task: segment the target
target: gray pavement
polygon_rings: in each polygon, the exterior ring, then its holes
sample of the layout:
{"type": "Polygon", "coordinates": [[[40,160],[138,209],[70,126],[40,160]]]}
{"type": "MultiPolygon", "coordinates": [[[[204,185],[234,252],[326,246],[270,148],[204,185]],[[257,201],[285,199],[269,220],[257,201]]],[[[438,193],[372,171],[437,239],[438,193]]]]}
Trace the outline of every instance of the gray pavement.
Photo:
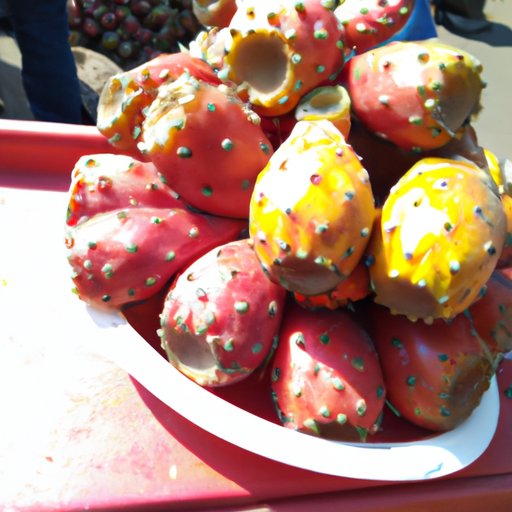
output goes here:
{"type": "MultiPolygon", "coordinates": [[[[512,15],[512,0],[487,0],[484,11],[487,19],[492,22],[490,30],[478,34],[461,36],[449,31],[443,27],[438,27],[439,38],[444,41],[470,53],[480,60],[484,69],[483,75],[488,85],[482,96],[483,109],[474,123],[480,145],[489,149],[501,157],[512,158],[512,15]]],[[[20,75],[21,58],[15,42],[4,34],[0,32],[0,96],[5,102],[5,109],[0,118],[15,119],[33,119],[23,91],[20,75]]]]}

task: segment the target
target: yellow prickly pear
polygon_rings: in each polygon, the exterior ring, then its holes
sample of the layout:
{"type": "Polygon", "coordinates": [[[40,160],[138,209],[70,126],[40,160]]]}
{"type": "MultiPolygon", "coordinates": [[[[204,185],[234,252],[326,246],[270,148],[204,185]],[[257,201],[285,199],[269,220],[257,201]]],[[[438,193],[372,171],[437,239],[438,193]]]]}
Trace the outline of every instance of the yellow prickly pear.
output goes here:
{"type": "Polygon", "coordinates": [[[506,235],[506,218],[497,188],[490,175],[469,162],[437,158],[427,158],[419,161],[393,187],[382,208],[380,222],[376,221],[368,249],[367,261],[376,302],[388,307],[393,313],[402,314],[414,320],[423,319],[428,322],[437,318],[451,319],[471,305],[477,299],[496,266],[506,235]]]}
{"type": "Polygon", "coordinates": [[[319,294],[333,289],[351,273],[359,262],[368,242],[375,214],[374,200],[368,176],[358,157],[332,123],[326,120],[314,121],[299,121],[288,138],[276,151],[258,177],[252,195],[250,209],[250,233],[253,238],[256,253],[264,269],[272,280],[279,283],[288,290],[306,295],[319,294]]]}

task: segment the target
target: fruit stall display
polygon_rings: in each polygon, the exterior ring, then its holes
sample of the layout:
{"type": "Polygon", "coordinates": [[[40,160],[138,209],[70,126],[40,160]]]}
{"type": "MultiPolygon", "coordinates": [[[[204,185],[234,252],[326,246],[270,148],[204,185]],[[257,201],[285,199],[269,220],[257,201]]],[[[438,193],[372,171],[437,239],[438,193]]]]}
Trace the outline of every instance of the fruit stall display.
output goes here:
{"type": "Polygon", "coordinates": [[[96,307],[123,311],[127,318],[142,310],[170,363],[195,382],[217,394],[257,374],[252,384],[266,387],[275,411],[275,422],[311,435],[366,441],[379,438],[389,411],[423,432],[447,432],[462,424],[477,407],[504,355],[512,349],[512,210],[509,165],[479,145],[472,121],[478,113],[484,84],[482,66],[474,56],[435,39],[410,42],[388,41],[406,23],[414,9],[415,1],[327,0],[237,1],[201,2],[204,27],[182,50],[163,54],[108,79],[99,100],[97,129],[108,139],[113,153],[84,155],[72,171],[66,226],[66,240],[75,291],[80,299],[96,307]]]}

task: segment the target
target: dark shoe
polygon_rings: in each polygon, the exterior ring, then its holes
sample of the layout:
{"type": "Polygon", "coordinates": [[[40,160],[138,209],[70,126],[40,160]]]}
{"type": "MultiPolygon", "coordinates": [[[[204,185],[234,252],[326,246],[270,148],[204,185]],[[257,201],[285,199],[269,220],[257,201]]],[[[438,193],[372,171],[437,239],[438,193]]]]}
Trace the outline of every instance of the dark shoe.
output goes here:
{"type": "Polygon", "coordinates": [[[0,114],[3,114],[5,110],[5,104],[4,100],[0,97],[0,114]]]}
{"type": "Polygon", "coordinates": [[[438,8],[435,12],[434,17],[436,23],[455,33],[463,35],[466,34],[475,34],[483,32],[490,29],[492,25],[492,23],[484,18],[480,19],[472,19],[450,12],[438,8]]]}

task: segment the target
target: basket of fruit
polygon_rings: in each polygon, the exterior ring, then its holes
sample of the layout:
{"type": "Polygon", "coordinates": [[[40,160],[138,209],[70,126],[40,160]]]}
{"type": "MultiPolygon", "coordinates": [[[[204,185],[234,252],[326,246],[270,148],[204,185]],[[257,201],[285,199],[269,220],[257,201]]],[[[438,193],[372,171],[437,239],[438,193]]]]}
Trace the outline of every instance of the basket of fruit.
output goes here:
{"type": "Polygon", "coordinates": [[[185,48],[161,55],[109,78],[99,99],[97,128],[108,140],[113,153],[83,155],[72,170],[66,225],[66,244],[76,293],[106,335],[120,338],[112,357],[167,404],[202,427],[245,448],[286,463],[335,475],[384,480],[414,480],[446,475],[472,463],[485,449],[494,435],[498,411],[494,377],[501,360],[512,349],[510,247],[512,225],[509,166],[479,144],[472,122],[481,107],[482,66],[474,56],[437,40],[389,41],[408,22],[415,2],[357,2],[241,0],[237,2],[201,2],[204,27],[185,48]]]}

